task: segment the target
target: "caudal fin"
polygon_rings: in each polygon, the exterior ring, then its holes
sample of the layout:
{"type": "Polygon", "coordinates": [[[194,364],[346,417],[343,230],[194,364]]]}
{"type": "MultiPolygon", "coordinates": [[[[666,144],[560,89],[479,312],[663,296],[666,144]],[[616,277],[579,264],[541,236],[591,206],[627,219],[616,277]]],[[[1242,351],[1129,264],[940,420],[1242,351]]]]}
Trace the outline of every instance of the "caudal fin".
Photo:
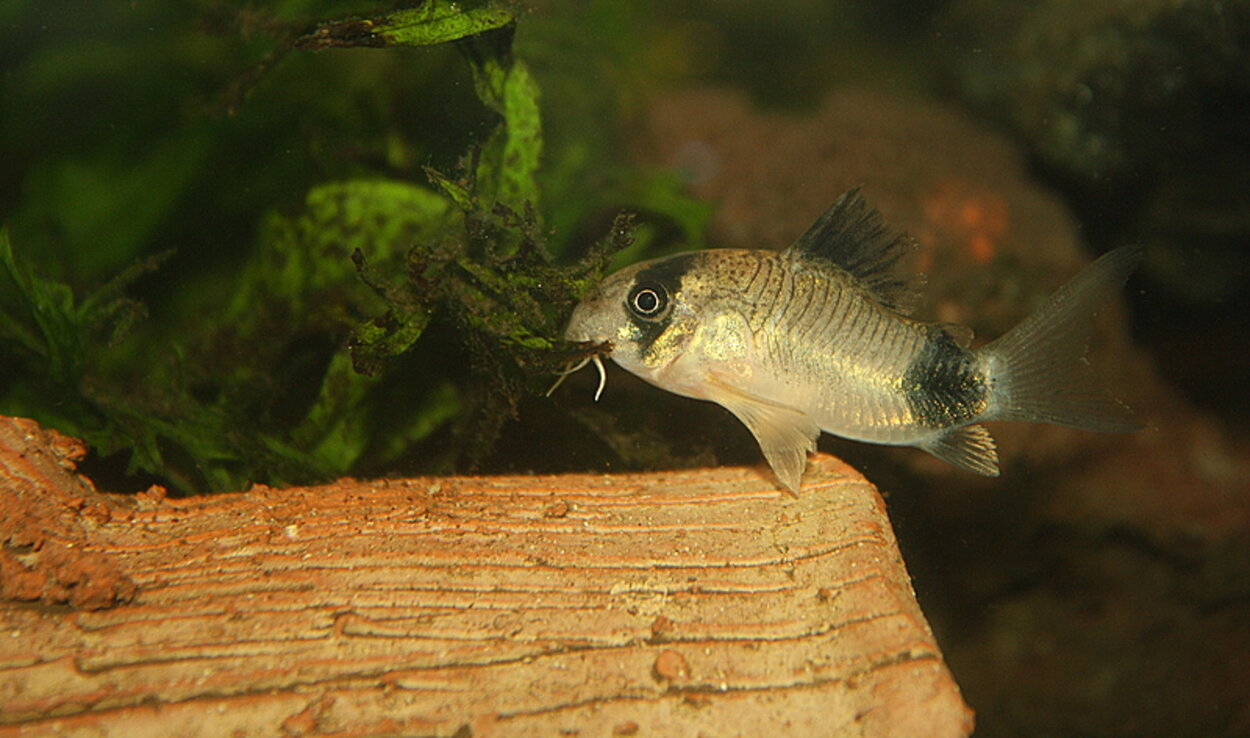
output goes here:
{"type": "Polygon", "coordinates": [[[1093,315],[1105,300],[1120,288],[1141,259],[1142,249],[1138,246],[1125,246],[1103,255],[1049,297],[1043,305],[1021,323],[1003,336],[979,350],[986,360],[991,387],[991,397],[986,419],[1051,423],[1076,428],[1106,432],[1125,432],[1140,429],[1125,407],[1099,387],[1085,358],[1093,315]]]}

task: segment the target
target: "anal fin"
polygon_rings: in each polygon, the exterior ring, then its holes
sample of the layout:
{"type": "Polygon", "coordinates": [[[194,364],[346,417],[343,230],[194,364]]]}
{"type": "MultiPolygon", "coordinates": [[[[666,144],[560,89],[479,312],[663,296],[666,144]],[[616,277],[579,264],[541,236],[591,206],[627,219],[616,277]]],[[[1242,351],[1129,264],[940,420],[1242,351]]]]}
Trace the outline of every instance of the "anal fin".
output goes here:
{"type": "Polygon", "coordinates": [[[791,492],[797,493],[807,462],[807,455],[815,450],[820,428],[812,418],[802,411],[779,404],[732,386],[713,375],[709,375],[707,389],[709,399],[726,408],[747,426],[759,444],[766,459],[782,485],[791,492]]]}
{"type": "Polygon", "coordinates": [[[986,476],[995,477],[999,476],[998,460],[995,442],[987,429],[980,425],[970,425],[950,430],[935,438],[917,445],[922,449],[947,462],[967,470],[986,476]]]}

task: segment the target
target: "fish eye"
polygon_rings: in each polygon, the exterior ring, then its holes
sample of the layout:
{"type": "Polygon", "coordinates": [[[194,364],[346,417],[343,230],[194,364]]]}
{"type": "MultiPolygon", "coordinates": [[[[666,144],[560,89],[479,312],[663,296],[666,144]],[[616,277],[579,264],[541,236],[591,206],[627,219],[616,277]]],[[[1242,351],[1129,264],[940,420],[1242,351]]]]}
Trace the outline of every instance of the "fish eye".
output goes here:
{"type": "Polygon", "coordinates": [[[663,286],[655,283],[644,283],[634,287],[628,298],[628,306],[633,313],[644,319],[651,320],[660,320],[667,311],[669,301],[667,292],[663,286]]]}

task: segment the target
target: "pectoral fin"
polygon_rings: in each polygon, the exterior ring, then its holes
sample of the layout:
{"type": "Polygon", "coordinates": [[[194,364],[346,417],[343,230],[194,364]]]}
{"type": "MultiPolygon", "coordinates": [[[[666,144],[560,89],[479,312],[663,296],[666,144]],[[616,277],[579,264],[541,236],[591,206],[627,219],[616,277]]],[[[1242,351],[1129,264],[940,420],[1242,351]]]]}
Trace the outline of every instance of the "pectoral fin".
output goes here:
{"type": "Polygon", "coordinates": [[[727,384],[714,376],[710,376],[708,382],[708,398],[726,408],[745,424],[755,437],[772,469],[783,486],[797,494],[807,461],[807,454],[815,450],[820,429],[812,418],[799,410],[778,404],[727,384]]]}

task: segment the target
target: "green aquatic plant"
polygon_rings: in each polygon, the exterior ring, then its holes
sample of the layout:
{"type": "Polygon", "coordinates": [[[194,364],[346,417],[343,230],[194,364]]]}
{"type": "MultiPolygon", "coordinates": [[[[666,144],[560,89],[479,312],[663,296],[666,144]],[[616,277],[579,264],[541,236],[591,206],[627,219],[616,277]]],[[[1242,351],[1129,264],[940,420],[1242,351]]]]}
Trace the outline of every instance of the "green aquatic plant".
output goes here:
{"type": "MultiPolygon", "coordinates": [[[[564,321],[573,303],[604,270],[611,255],[634,242],[631,218],[618,216],[609,235],[574,265],[555,264],[543,234],[537,178],[543,142],[538,86],[524,61],[511,53],[515,20],[509,7],[490,3],[466,10],[453,3],[428,3],[417,9],[400,11],[381,18],[327,23],[295,42],[299,49],[321,49],[346,46],[418,46],[455,41],[470,65],[478,98],[500,118],[492,133],[464,157],[456,177],[426,167],[424,172],[446,207],[432,209],[424,221],[434,224],[434,234],[413,241],[402,271],[378,265],[375,250],[354,247],[351,258],[362,278],[386,306],[384,312],[356,328],[349,345],[350,366],[341,354],[328,370],[321,399],[356,398],[360,390],[385,374],[387,361],[411,351],[440,310],[446,313],[460,342],[468,349],[474,382],[455,388],[456,401],[439,403],[444,409],[453,406],[462,419],[456,455],[478,460],[493,444],[502,423],[516,412],[516,402],[530,390],[532,375],[550,375],[589,350],[575,348],[560,339],[564,321]],[[404,280],[387,279],[385,275],[404,274],[404,280]]],[[[430,428],[430,411],[413,413],[414,422],[422,429],[430,428]]],[[[400,432],[409,441],[419,440],[420,433],[400,432]]],[[[315,407],[310,419],[323,415],[315,407]]],[[[439,394],[446,399],[448,384],[439,394]]]]}
{"type": "MultiPolygon", "coordinates": [[[[234,274],[199,278],[174,288],[161,321],[145,321],[144,305],[127,295],[134,284],[159,283],[167,273],[160,257],[142,258],[118,277],[91,291],[14,252],[6,235],[0,245],[0,369],[10,380],[0,386],[0,413],[28,415],[85,439],[95,452],[184,491],[236,489],[254,480],[278,485],[396,469],[443,471],[475,464],[486,456],[521,398],[545,390],[555,372],[595,350],[561,341],[562,327],[573,304],[618,253],[636,256],[657,241],[658,229],[624,214],[601,221],[597,240],[567,224],[587,222],[589,203],[634,206],[697,244],[708,210],[683,196],[675,177],[619,169],[610,186],[585,198],[543,202],[541,181],[569,193],[584,142],[561,141],[555,173],[542,171],[545,145],[539,84],[514,47],[518,13],[512,4],[431,2],[383,16],[323,23],[300,35],[281,25],[276,48],[234,82],[231,109],[264,103],[266,78],[300,55],[348,47],[379,48],[452,45],[467,65],[482,112],[467,152],[404,177],[393,171],[367,172],[311,186],[297,207],[279,207],[263,219],[256,246],[234,274]],[[565,223],[555,235],[546,223],[565,223]]],[[[201,125],[197,159],[214,146],[201,125]]],[[[196,177],[179,168],[180,188],[196,177]]],[[[408,159],[402,144],[388,162],[408,159]]]]}

